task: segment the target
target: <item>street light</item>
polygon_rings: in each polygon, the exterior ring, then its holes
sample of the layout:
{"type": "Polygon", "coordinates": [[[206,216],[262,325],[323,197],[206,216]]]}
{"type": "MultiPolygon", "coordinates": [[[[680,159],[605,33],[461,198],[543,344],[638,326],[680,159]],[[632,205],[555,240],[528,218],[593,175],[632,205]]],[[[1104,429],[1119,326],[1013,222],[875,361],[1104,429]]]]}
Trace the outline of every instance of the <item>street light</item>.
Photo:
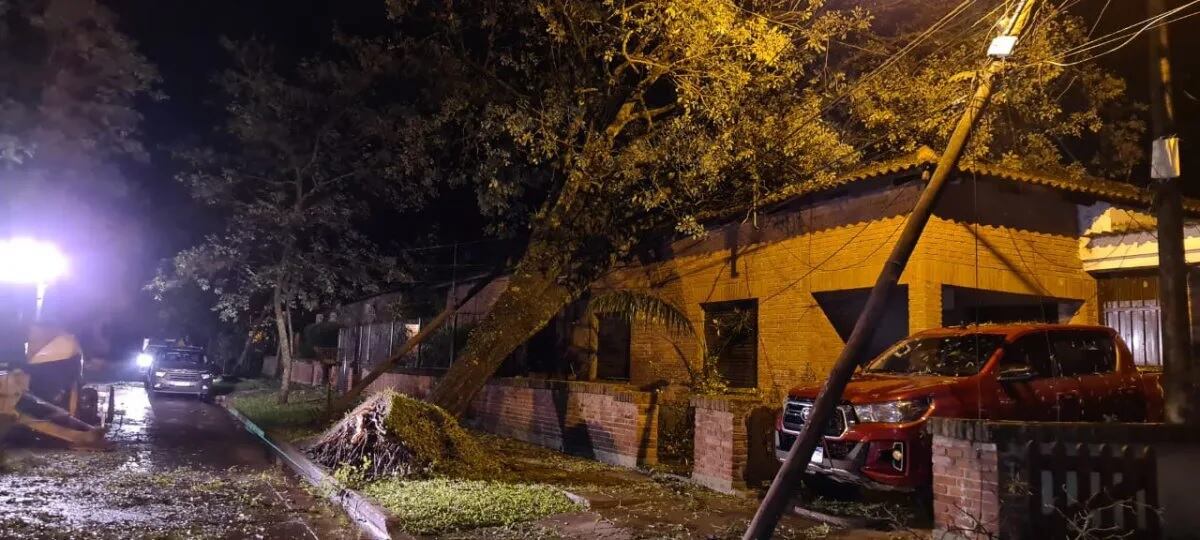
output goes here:
{"type": "Polygon", "coordinates": [[[46,289],[49,284],[67,272],[67,260],[55,245],[28,238],[20,237],[0,241],[0,282],[24,284],[35,284],[37,292],[35,318],[39,320],[46,289]]]}

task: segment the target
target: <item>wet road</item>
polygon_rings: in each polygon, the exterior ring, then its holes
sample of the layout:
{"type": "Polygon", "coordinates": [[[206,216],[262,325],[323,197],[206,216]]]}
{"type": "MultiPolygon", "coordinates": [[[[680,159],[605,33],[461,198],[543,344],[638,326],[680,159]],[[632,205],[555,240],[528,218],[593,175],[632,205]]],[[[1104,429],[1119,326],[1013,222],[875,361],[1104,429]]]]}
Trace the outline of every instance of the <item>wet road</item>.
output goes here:
{"type": "MultiPolygon", "coordinates": [[[[149,400],[139,382],[116,385],[116,417],[108,435],[112,448],[100,451],[70,450],[49,442],[21,437],[6,444],[4,469],[0,474],[0,538],[182,538],[331,539],[358,537],[343,516],[313,497],[273,461],[269,453],[218,406],[190,398],[162,397],[149,400]]],[[[108,386],[100,386],[103,404],[108,386]]]]}

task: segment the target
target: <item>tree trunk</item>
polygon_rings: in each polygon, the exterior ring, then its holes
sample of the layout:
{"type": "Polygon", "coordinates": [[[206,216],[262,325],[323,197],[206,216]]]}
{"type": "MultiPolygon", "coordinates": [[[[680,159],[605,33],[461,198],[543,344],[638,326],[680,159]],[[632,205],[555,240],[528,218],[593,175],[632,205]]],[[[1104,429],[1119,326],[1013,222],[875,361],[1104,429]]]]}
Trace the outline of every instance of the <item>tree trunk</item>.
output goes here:
{"type": "Polygon", "coordinates": [[[288,326],[287,317],[280,288],[276,287],[274,292],[273,307],[279,346],[279,356],[278,360],[281,370],[282,379],[278,399],[278,403],[288,403],[290,391],[290,379],[292,363],[291,337],[288,326]]]}
{"type": "Polygon", "coordinates": [[[254,327],[252,323],[244,341],[244,345],[239,356],[233,366],[232,370],[226,369],[226,375],[232,375],[236,376],[241,373],[246,359],[253,343],[254,327]]]}
{"type": "Polygon", "coordinates": [[[499,275],[500,270],[498,269],[492,273],[482,278],[461,298],[457,299],[456,303],[449,305],[440,313],[422,327],[416,335],[409,339],[385,361],[375,367],[329,408],[332,413],[347,410],[357,402],[359,396],[380,376],[392,368],[411,351],[441,327],[448,319],[499,275]]]}
{"type": "Polygon", "coordinates": [[[534,262],[550,254],[552,259],[562,255],[555,253],[557,246],[545,241],[529,245],[529,250],[514,274],[508,286],[488,314],[472,332],[467,344],[430,396],[430,402],[459,417],[465,413],[470,402],[509,355],[541,329],[567,304],[579,296],[577,292],[559,283],[560,273],[550,269],[541,268],[534,262]]]}
{"type": "MultiPolygon", "coordinates": [[[[564,307],[578,298],[588,286],[610,268],[613,254],[618,250],[613,239],[651,229],[650,219],[637,219],[630,223],[628,215],[613,213],[614,208],[601,184],[592,181],[604,175],[578,167],[569,173],[562,189],[547,206],[544,218],[536,219],[530,243],[515,270],[509,285],[483,320],[473,331],[465,347],[431,394],[430,402],[461,418],[470,403],[508,356],[545,326],[564,307]]],[[[578,162],[603,162],[612,152],[616,131],[606,128],[585,143],[578,156],[578,162]]],[[[603,118],[603,126],[624,121],[613,118],[603,118]]]]}

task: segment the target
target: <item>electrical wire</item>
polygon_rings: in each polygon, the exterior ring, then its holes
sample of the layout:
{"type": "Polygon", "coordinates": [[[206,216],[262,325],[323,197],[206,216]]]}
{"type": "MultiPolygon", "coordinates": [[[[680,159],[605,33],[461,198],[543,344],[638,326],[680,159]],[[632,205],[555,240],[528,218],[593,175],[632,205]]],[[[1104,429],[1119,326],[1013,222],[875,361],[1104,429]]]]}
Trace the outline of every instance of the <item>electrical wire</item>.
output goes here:
{"type": "MultiPolygon", "coordinates": [[[[1088,62],[1115,52],[1130,44],[1145,31],[1176,22],[1200,14],[1200,10],[1175,17],[1189,7],[1200,4],[1200,0],[1192,0],[1183,5],[1166,11],[1153,17],[1147,18],[1080,45],[1063,51],[1057,55],[1030,63],[1029,66],[1043,63],[1061,67],[1068,67],[1088,62]],[[1100,53],[1096,53],[1081,60],[1066,62],[1059,61],[1070,57],[1079,55],[1118,42],[1118,44],[1100,53]]],[[[1098,18],[1096,24],[1100,23],[1098,18]]]]}
{"type": "Polygon", "coordinates": [[[946,25],[978,0],[964,0],[945,15],[911,41],[890,56],[874,69],[858,79],[852,85],[835,96],[819,110],[797,124],[797,127],[778,140],[789,140],[794,137],[812,121],[829,112],[835,106],[864,84],[880,74],[883,70],[897,62],[922,43],[937,31],[946,25]]]}
{"type": "Polygon", "coordinates": [[[1097,38],[1062,51],[1061,55],[1068,55],[1075,54],[1103,46],[1122,39],[1130,32],[1140,33],[1157,23],[1170,18],[1197,3],[1194,0],[1186,4],[1176,7],[1154,16],[1135,22],[1097,38]]]}

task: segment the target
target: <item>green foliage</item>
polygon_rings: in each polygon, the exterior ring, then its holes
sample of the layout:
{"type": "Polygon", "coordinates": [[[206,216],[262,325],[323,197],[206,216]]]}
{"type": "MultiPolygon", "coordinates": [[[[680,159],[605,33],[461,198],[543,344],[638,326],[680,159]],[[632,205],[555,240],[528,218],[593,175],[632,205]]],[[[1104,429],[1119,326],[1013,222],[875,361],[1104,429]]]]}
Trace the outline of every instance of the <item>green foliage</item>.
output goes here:
{"type": "MultiPolygon", "coordinates": [[[[1058,52],[1087,41],[1087,27],[1083,20],[1050,3],[1042,7],[1010,59],[992,103],[973,134],[965,156],[969,160],[982,160],[1018,168],[1073,174],[1091,173],[1124,178],[1143,156],[1139,140],[1144,130],[1140,107],[1127,96],[1125,82],[1094,61],[1064,68],[1044,62],[1058,52]]],[[[916,7],[912,1],[874,7],[877,31],[863,36],[857,54],[846,54],[821,76],[820,84],[828,94],[846,93],[845,101],[831,110],[846,123],[847,139],[869,155],[886,155],[915,150],[920,145],[942,148],[974,83],[974,73],[985,60],[982,49],[996,30],[992,23],[999,18],[992,5],[972,4],[920,42],[917,37],[960,2],[952,0],[935,0],[916,7]],[[867,52],[891,53],[908,44],[914,45],[909,52],[871,77],[862,76],[882,63],[882,57],[867,52]]]]}
{"type": "Polygon", "coordinates": [[[334,470],[332,475],[335,480],[342,485],[354,489],[358,489],[366,485],[369,479],[369,472],[372,467],[372,463],[369,457],[364,457],[359,463],[347,463],[342,465],[334,470]]]}
{"type": "MultiPolygon", "coordinates": [[[[225,321],[248,321],[270,312],[285,375],[289,369],[294,341],[293,312],[301,315],[348,299],[378,292],[382,286],[405,278],[396,258],[382,255],[374,240],[363,233],[363,224],[379,207],[395,211],[420,207],[433,189],[415,177],[393,151],[403,144],[400,116],[391,111],[389,80],[398,69],[390,52],[346,37],[338,55],[293,62],[282,60],[269,47],[259,43],[226,44],[236,64],[219,78],[228,116],[220,131],[209,138],[209,144],[176,152],[187,169],[176,178],[188,188],[193,199],[225,217],[223,229],[207,236],[201,244],[180,252],[147,287],[161,300],[168,299],[173,291],[194,286],[211,295],[212,309],[225,321]]],[[[289,385],[286,376],[280,395],[286,401],[289,385]]]]}
{"type": "Polygon", "coordinates": [[[138,97],[160,97],[152,90],[159,77],[153,66],[137,51],[134,43],[118,30],[115,15],[95,0],[6,0],[0,4],[0,169],[23,169],[24,175],[6,175],[6,181],[63,182],[62,174],[70,174],[73,181],[103,182],[105,178],[83,177],[98,172],[90,167],[104,167],[108,158],[123,156],[144,157],[144,150],[137,138],[142,117],[133,106],[138,97]]]}
{"type": "MultiPolygon", "coordinates": [[[[668,231],[701,235],[704,215],[738,206],[753,212],[763,196],[829,180],[869,158],[943,140],[971,83],[970,66],[979,66],[993,14],[967,17],[876,76],[865,75],[907,44],[923,23],[876,25],[862,8],[780,0],[544,1],[497,0],[456,4],[407,0],[391,2],[392,14],[412,36],[401,41],[401,49],[424,60],[415,69],[437,85],[439,99],[429,104],[452,138],[438,145],[449,175],[476,181],[481,205],[503,231],[529,227],[529,247],[513,272],[513,281],[463,353],[471,362],[454,365],[434,397],[451,409],[460,410],[520,338],[533,335],[553,315],[639,245],[656,243],[668,231]],[[882,56],[867,56],[856,43],[870,43],[882,56]]],[[[1066,162],[1067,151],[1048,145],[1049,138],[1099,124],[1079,113],[1113,101],[1110,85],[1088,86],[1108,79],[1082,78],[1072,86],[1094,94],[1075,112],[1055,112],[1047,82],[1067,87],[1074,74],[1033,68],[1009,77],[970,157],[1027,158],[1033,166],[1066,162]],[[1018,136],[999,137],[1001,126],[1018,136]]],[[[1042,18],[1037,24],[1046,40],[1071,25],[1066,18],[1042,18]]],[[[923,3],[900,3],[910,19],[931,17],[923,3]]]]}
{"type": "Polygon", "coordinates": [[[493,473],[497,470],[496,459],[487,452],[473,436],[461,427],[456,419],[437,406],[399,394],[390,393],[391,405],[385,423],[389,435],[411,452],[410,463],[413,468],[428,470],[436,474],[466,476],[493,473]]]}
{"type": "Polygon", "coordinates": [[[551,515],[579,510],[578,506],[556,489],[545,485],[510,483],[475,480],[432,479],[428,480],[385,480],[366,485],[365,493],[377,499],[397,517],[405,531],[412,534],[431,535],[459,530],[491,526],[505,526],[538,519],[551,515]]]}
{"type": "Polygon", "coordinates": [[[288,403],[280,404],[274,393],[276,388],[270,385],[264,385],[255,381],[246,381],[238,384],[234,394],[229,397],[229,404],[265,430],[280,433],[288,440],[296,440],[318,434],[324,426],[324,411],[326,400],[325,390],[321,388],[307,388],[294,391],[296,397],[288,403]]]}
{"type": "Polygon", "coordinates": [[[720,374],[718,368],[719,356],[712,354],[705,354],[702,358],[702,362],[699,370],[691,372],[691,382],[690,386],[693,392],[699,395],[718,395],[726,393],[729,389],[728,382],[720,374]]]}
{"type": "Polygon", "coordinates": [[[695,337],[696,333],[690,320],[683,311],[670,302],[652,294],[628,290],[605,291],[591,298],[587,307],[591,315],[603,315],[619,317],[631,323],[638,322],[661,326],[673,332],[689,337],[695,337]]]}
{"type": "Polygon", "coordinates": [[[694,453],[695,424],[694,409],[686,404],[663,404],[659,406],[658,423],[658,455],[661,463],[683,465],[683,471],[689,471],[694,453]]]}

